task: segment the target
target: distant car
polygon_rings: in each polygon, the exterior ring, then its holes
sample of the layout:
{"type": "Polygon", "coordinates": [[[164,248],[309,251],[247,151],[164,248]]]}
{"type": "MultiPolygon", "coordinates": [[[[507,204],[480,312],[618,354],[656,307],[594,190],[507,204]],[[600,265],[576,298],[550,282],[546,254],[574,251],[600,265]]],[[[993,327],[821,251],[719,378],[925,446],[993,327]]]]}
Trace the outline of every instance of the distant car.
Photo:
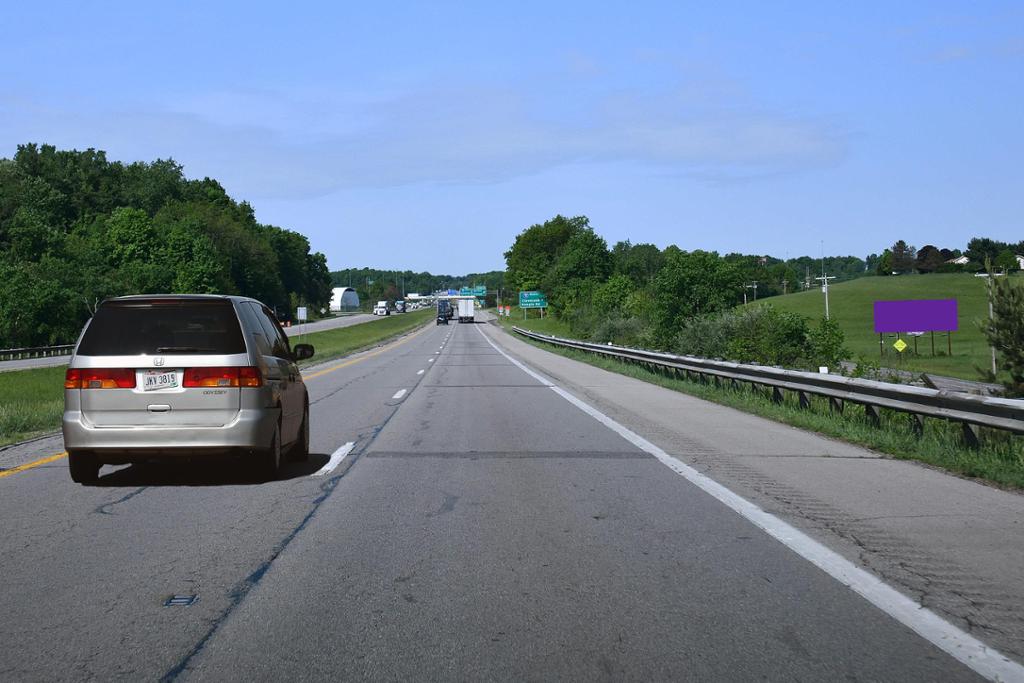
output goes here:
{"type": "Polygon", "coordinates": [[[385,316],[390,315],[390,309],[388,305],[387,301],[378,301],[373,310],[373,315],[385,316]]]}
{"type": "Polygon", "coordinates": [[[403,300],[396,300],[394,303],[394,308],[396,313],[406,313],[406,302],[403,300]]]}
{"type": "Polygon", "coordinates": [[[313,357],[313,346],[298,343],[293,349],[271,310],[257,300],[234,296],[198,295],[144,295],[109,299],[101,304],[79,338],[66,371],[62,428],[72,481],[85,484],[96,482],[101,465],[141,462],[155,457],[192,458],[224,454],[244,455],[265,479],[276,477],[284,452],[300,460],[309,452],[309,399],[295,361],[313,357]]]}

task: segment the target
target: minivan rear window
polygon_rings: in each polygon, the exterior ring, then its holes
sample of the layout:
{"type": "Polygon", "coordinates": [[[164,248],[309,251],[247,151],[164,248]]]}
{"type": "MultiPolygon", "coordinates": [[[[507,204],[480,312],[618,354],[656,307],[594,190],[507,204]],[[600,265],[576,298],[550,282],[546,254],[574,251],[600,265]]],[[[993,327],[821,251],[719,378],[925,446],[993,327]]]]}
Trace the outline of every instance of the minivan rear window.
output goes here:
{"type": "Polygon", "coordinates": [[[226,300],[185,300],[165,299],[108,302],[100,306],[93,318],[78,348],[78,354],[90,356],[177,354],[227,354],[244,353],[246,349],[238,320],[231,302],[226,300]]]}

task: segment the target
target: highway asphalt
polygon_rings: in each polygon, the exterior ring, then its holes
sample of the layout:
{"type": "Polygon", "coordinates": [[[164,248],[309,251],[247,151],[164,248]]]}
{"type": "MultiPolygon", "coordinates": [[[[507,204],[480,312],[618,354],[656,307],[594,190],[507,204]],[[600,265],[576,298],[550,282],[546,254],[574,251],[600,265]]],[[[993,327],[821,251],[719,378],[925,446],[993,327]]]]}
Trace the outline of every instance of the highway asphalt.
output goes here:
{"type": "Polygon", "coordinates": [[[107,467],[94,488],[71,484],[63,459],[0,478],[0,572],[4,587],[0,595],[0,680],[527,680],[979,680],[977,674],[853,591],[555,390],[500,351],[501,335],[467,324],[424,328],[384,348],[304,370],[311,397],[312,455],[308,463],[290,463],[279,481],[258,484],[233,462],[107,467]],[[174,595],[191,604],[165,606],[174,595]]]}

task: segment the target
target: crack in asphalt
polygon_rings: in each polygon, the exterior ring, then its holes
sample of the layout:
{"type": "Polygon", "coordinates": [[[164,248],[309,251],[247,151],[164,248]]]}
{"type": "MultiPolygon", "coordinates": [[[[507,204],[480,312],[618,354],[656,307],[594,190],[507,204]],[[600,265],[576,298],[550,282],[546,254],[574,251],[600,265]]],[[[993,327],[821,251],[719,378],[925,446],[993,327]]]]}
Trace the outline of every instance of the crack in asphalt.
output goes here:
{"type": "Polygon", "coordinates": [[[110,508],[125,502],[134,497],[142,493],[150,487],[146,486],[143,486],[114,501],[96,507],[93,512],[96,514],[111,515],[110,508]]]}
{"type": "MultiPolygon", "coordinates": [[[[312,501],[312,508],[302,519],[275,547],[268,558],[228,593],[228,604],[221,614],[213,619],[208,629],[179,662],[160,677],[161,683],[170,683],[187,671],[190,664],[200,654],[222,625],[241,604],[245,598],[260,582],[270,569],[273,563],[316,515],[322,505],[330,496],[344,477],[355,465],[398,411],[402,404],[393,405],[383,421],[357,436],[355,446],[344,470],[330,477],[319,486],[321,494],[312,501]]],[[[384,368],[379,366],[371,374],[375,374],[384,368]]],[[[360,379],[364,379],[371,375],[365,375],[360,379]]]]}

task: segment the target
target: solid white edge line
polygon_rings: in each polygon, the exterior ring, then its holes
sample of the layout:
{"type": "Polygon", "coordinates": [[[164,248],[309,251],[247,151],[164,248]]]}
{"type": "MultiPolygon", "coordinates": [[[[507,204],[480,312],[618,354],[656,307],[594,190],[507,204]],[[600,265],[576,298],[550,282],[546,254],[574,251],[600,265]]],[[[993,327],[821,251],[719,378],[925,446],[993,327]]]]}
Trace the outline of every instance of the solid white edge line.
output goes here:
{"type": "Polygon", "coordinates": [[[401,389],[393,395],[392,399],[395,400],[400,399],[406,394],[407,390],[408,389],[401,389]]]}
{"type": "Polygon", "coordinates": [[[485,340],[506,359],[574,405],[644,451],[649,453],[672,470],[727,506],[799,555],[938,648],[988,680],[999,681],[1024,680],[1024,667],[931,611],[799,530],[668,454],[660,448],[545,378],[505,352],[478,328],[485,340]]]}
{"type": "Polygon", "coordinates": [[[328,461],[321,469],[314,472],[312,476],[323,476],[333,471],[353,449],[355,444],[354,442],[347,442],[333,453],[328,461]]]}

